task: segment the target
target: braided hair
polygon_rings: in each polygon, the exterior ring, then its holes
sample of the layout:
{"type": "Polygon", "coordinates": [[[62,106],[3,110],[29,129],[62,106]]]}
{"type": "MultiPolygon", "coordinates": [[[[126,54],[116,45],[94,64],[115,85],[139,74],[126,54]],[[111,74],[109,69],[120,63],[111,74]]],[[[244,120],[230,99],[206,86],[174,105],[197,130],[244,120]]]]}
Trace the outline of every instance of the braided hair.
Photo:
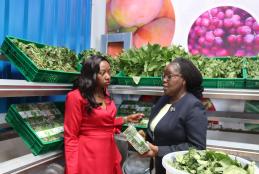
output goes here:
{"type": "Polygon", "coordinates": [[[202,85],[203,78],[202,75],[198,69],[190,60],[183,58],[176,58],[169,64],[178,64],[180,68],[179,67],[179,72],[182,76],[182,77],[186,82],[186,90],[194,95],[196,98],[201,99],[202,97],[202,93],[204,89],[202,85]]]}

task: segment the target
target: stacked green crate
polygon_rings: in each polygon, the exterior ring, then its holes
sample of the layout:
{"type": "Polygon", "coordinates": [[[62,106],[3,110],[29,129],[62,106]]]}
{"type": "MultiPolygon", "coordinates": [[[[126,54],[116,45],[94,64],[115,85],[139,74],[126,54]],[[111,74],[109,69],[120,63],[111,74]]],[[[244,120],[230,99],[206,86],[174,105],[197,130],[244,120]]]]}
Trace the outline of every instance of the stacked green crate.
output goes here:
{"type": "Polygon", "coordinates": [[[244,59],[240,57],[226,57],[224,58],[203,58],[204,60],[201,65],[197,63],[201,63],[199,62],[194,62],[194,63],[199,69],[203,76],[203,84],[202,82],[203,87],[208,88],[244,88],[245,84],[245,71],[243,71],[244,59]]]}
{"type": "Polygon", "coordinates": [[[17,132],[27,146],[32,152],[35,155],[41,154],[49,151],[59,149],[63,147],[63,115],[62,108],[63,108],[62,104],[48,103],[36,103],[34,104],[15,104],[11,105],[8,111],[7,115],[5,119],[17,132]]]}
{"type": "Polygon", "coordinates": [[[258,65],[259,61],[259,57],[258,56],[256,57],[250,58],[246,58],[245,70],[247,74],[246,79],[245,87],[249,89],[259,89],[259,63],[258,65]]]}
{"type": "Polygon", "coordinates": [[[70,50],[66,48],[56,47],[50,46],[12,37],[7,36],[2,44],[1,49],[3,53],[8,59],[23,75],[28,81],[37,82],[65,83],[72,82],[78,77],[79,73],[76,69],[76,65],[77,61],[76,54],[70,50]]]}
{"type": "MultiPolygon", "coordinates": [[[[125,100],[125,102],[124,100],[120,106],[119,106],[117,115],[120,116],[125,116],[136,113],[142,113],[145,115],[143,119],[141,119],[140,123],[137,123],[133,125],[138,129],[146,129],[147,127],[149,117],[151,113],[151,111],[153,104],[151,103],[135,101],[125,100]]],[[[124,124],[123,126],[123,130],[124,129],[128,127],[128,124],[124,124]]]]}

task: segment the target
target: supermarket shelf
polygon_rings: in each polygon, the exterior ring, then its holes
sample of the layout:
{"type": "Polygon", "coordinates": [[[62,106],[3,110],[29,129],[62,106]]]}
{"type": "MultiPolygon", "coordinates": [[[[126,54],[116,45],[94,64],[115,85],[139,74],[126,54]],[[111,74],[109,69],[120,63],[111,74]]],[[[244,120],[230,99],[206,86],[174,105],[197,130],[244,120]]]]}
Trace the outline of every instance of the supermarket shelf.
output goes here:
{"type": "Polygon", "coordinates": [[[1,174],[20,173],[43,173],[41,172],[37,172],[34,170],[44,169],[51,163],[55,162],[56,163],[61,159],[63,159],[63,151],[61,150],[52,151],[47,153],[36,156],[34,156],[24,143],[20,137],[12,138],[8,137],[10,138],[5,140],[1,141],[0,142],[0,148],[1,146],[0,155],[0,172],[1,174]]]}
{"type": "MultiPolygon", "coordinates": [[[[23,80],[0,79],[0,97],[7,97],[30,96],[39,96],[60,95],[65,94],[72,89],[72,84],[48,83],[44,83],[28,82],[23,80]]],[[[205,97],[209,98],[224,99],[229,99],[250,100],[259,100],[259,90],[245,89],[222,89],[206,88],[203,93],[205,97]]],[[[115,94],[143,95],[163,96],[163,87],[144,86],[138,87],[131,86],[115,85],[110,85],[109,88],[110,93],[115,94]]]]}
{"type": "Polygon", "coordinates": [[[207,116],[213,118],[213,117],[217,117],[217,118],[222,120],[223,119],[231,119],[244,120],[242,119],[246,120],[250,120],[254,123],[258,123],[259,125],[259,115],[258,113],[246,112],[238,112],[222,111],[207,111],[207,116]]]}
{"type": "MultiPolygon", "coordinates": [[[[230,99],[249,100],[259,100],[259,90],[245,89],[222,89],[210,88],[206,88],[203,93],[204,97],[208,98],[225,99],[230,99]]],[[[114,85],[109,87],[109,91],[113,94],[121,94],[140,95],[149,95],[162,96],[163,94],[163,88],[161,87],[153,87],[149,86],[145,87],[124,86],[120,85],[114,85]]]]}
{"type": "Polygon", "coordinates": [[[44,83],[28,82],[24,80],[16,80],[4,79],[0,79],[0,97],[12,97],[31,96],[44,96],[57,95],[61,95],[65,94],[69,91],[71,90],[72,86],[71,84],[48,83],[44,83]]]}

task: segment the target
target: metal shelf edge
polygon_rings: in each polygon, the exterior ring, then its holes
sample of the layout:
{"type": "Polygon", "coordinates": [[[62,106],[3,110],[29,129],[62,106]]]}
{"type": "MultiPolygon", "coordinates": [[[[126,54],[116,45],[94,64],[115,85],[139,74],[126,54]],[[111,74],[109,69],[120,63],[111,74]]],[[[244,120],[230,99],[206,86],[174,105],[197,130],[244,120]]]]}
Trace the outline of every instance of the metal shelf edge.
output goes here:
{"type": "MultiPolygon", "coordinates": [[[[66,94],[66,92],[70,91],[72,87],[72,84],[45,83],[28,82],[24,80],[20,80],[0,79],[0,97],[5,97],[24,96],[34,96],[49,95],[66,94]]],[[[259,89],[227,89],[205,88],[203,94],[205,98],[225,99],[246,100],[259,100],[259,89]]],[[[116,85],[112,85],[108,88],[111,94],[119,94],[142,95],[146,95],[161,96],[164,94],[162,86],[144,86],[138,87],[130,86],[116,85]]]]}

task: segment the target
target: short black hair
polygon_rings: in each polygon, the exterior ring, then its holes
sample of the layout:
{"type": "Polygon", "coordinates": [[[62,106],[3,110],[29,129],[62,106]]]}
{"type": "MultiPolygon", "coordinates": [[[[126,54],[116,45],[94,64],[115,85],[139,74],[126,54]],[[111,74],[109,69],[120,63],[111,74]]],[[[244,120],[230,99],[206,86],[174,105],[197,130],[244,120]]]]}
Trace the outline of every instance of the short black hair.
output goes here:
{"type": "MultiPolygon", "coordinates": [[[[87,112],[89,113],[93,110],[92,109],[97,107],[101,105],[100,104],[96,102],[96,101],[94,97],[94,92],[97,84],[97,80],[96,79],[98,74],[100,70],[100,63],[103,61],[109,62],[106,57],[98,55],[93,55],[83,61],[82,64],[83,65],[81,71],[81,72],[78,78],[75,82],[73,88],[74,89],[79,89],[80,92],[82,96],[83,97],[88,101],[86,107],[87,112]]],[[[103,91],[104,96],[107,96],[107,92],[105,91],[103,91]]]]}
{"type": "Polygon", "coordinates": [[[186,82],[186,90],[191,93],[200,100],[202,97],[202,93],[204,89],[202,85],[203,78],[202,75],[196,66],[189,60],[185,58],[180,57],[175,59],[169,64],[178,64],[180,68],[180,72],[179,72],[182,76],[182,77],[186,82]]]}

